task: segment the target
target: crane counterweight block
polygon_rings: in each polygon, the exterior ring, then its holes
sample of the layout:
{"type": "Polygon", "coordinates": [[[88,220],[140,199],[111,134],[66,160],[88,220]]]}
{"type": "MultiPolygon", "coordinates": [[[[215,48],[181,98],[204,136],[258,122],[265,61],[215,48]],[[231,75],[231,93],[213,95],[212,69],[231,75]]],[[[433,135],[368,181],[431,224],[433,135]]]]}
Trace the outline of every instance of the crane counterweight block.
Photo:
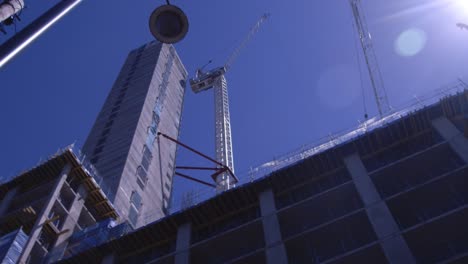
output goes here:
{"type": "Polygon", "coordinates": [[[199,75],[194,78],[190,79],[190,84],[191,88],[194,93],[199,93],[199,92],[208,90],[213,87],[214,83],[216,79],[223,75],[226,71],[225,67],[218,67],[208,72],[204,73],[201,72],[199,75]]]}

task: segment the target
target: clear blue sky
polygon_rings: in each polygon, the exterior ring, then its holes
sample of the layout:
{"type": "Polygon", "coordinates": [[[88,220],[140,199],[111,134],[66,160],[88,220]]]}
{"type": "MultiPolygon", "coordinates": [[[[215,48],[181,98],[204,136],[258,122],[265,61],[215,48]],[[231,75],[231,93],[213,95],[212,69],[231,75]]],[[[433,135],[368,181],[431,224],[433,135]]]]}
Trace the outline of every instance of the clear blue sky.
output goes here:
{"type": "MultiPolygon", "coordinates": [[[[334,132],[356,126],[364,114],[357,56],[360,56],[367,105],[371,116],[377,115],[361,53],[357,54],[351,11],[347,0],[294,0],[250,0],[232,1],[210,0],[172,0],[173,4],[179,5],[188,15],[190,23],[189,34],[176,47],[190,74],[213,57],[213,66],[221,65],[232,50],[262,13],[269,12],[273,15],[243,51],[227,76],[230,92],[231,116],[236,170],[241,174],[254,166],[334,132]]],[[[111,1],[86,0],[7,65],[0,70],[0,176],[16,175],[20,170],[29,168],[58,149],[76,141],[79,146],[83,143],[129,51],[153,39],[147,27],[147,20],[153,9],[165,1],[111,1]]],[[[468,32],[455,27],[456,22],[468,22],[468,0],[362,0],[390,102],[395,108],[454,81],[459,77],[468,82],[468,32]]],[[[212,92],[195,95],[187,88],[181,135],[181,140],[212,156],[214,152],[214,109],[212,92]]],[[[29,8],[23,12],[20,27],[52,5],[47,1],[26,1],[29,8]]],[[[181,190],[189,188],[186,181],[177,180],[175,188],[181,190]]],[[[182,155],[179,160],[183,165],[191,162],[190,156],[182,155]]],[[[8,36],[1,36],[0,41],[4,41],[8,36]]]]}

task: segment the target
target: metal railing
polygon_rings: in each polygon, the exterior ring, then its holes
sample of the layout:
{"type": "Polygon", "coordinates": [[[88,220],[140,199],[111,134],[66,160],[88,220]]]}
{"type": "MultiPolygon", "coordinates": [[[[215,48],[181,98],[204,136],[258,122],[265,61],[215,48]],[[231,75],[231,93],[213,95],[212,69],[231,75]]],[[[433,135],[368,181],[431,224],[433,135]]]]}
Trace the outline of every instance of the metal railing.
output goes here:
{"type": "MultiPolygon", "coordinates": [[[[399,108],[400,110],[391,112],[381,118],[377,116],[359,123],[357,127],[350,129],[344,130],[322,138],[312,143],[306,144],[292,151],[265,163],[252,167],[248,170],[238,174],[239,182],[236,188],[248,183],[267,176],[273,172],[291,165],[302,160],[325,151],[339,145],[350,141],[358,137],[376,129],[382,127],[411,113],[436,103],[440,100],[446,97],[452,96],[465,90],[468,90],[468,85],[459,79],[455,84],[450,84],[435,90],[431,93],[422,97],[416,97],[408,103],[399,108]]],[[[204,201],[216,195],[216,190],[206,187],[204,188],[190,190],[190,197],[183,196],[173,200],[170,212],[173,213],[186,209],[191,206],[188,202],[193,203],[192,206],[204,201]]]]}

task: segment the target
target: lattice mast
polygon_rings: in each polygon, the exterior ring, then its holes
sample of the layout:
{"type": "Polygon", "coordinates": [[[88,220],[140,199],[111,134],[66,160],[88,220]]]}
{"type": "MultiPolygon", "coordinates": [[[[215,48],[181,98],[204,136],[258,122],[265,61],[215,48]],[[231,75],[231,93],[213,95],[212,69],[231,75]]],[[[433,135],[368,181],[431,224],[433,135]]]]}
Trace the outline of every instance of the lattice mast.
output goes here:
{"type": "Polygon", "coordinates": [[[361,0],[349,0],[352,10],[358,35],[364,55],[373,91],[378,111],[381,117],[386,113],[388,113],[391,109],[386,92],[377,59],[373,46],[371,35],[368,29],[366,19],[363,12],[361,12],[361,0]]]}
{"type": "MultiPolygon", "coordinates": [[[[234,173],[234,162],[232,142],[229,104],[228,87],[225,75],[240,53],[240,52],[259,29],[261,25],[269,16],[269,14],[264,14],[251,29],[247,35],[240,44],[229,57],[224,66],[216,68],[210,71],[204,73],[201,69],[197,70],[195,77],[190,80],[192,90],[196,93],[214,88],[215,112],[215,148],[216,160],[221,163],[226,165],[234,173]]],[[[217,191],[224,191],[233,187],[235,183],[233,178],[227,171],[216,176],[217,191]]]]}

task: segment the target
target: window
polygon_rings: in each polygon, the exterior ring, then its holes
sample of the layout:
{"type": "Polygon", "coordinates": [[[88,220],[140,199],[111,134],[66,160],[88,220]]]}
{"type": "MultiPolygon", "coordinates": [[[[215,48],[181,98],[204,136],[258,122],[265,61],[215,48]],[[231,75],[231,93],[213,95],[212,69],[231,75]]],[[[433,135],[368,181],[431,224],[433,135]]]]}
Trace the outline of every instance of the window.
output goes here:
{"type": "Polygon", "coordinates": [[[160,120],[160,119],[159,115],[155,112],[153,111],[152,121],[156,124],[158,124],[160,120]]]}
{"type": "Polygon", "coordinates": [[[137,226],[138,216],[138,211],[132,206],[130,206],[129,215],[128,217],[130,222],[134,228],[135,227],[137,226]]]}
{"type": "Polygon", "coordinates": [[[156,127],[154,126],[149,126],[148,128],[148,132],[154,135],[156,135],[156,127]]]}
{"type": "Polygon", "coordinates": [[[141,208],[142,200],[141,196],[140,195],[137,191],[133,191],[131,195],[130,200],[131,204],[138,210],[141,208]]]}
{"type": "Polygon", "coordinates": [[[103,137],[104,137],[109,134],[110,130],[110,128],[108,128],[104,130],[103,131],[101,135],[103,137]]]}
{"type": "Polygon", "coordinates": [[[97,156],[95,157],[94,157],[89,161],[93,164],[95,164],[99,161],[99,157],[97,156]]]}
{"type": "Polygon", "coordinates": [[[152,153],[149,148],[145,145],[143,147],[143,158],[150,159],[152,158],[152,153]]]}
{"type": "Polygon", "coordinates": [[[143,168],[147,171],[148,171],[151,160],[147,159],[146,159],[143,157],[141,164],[143,168]]]}
{"type": "Polygon", "coordinates": [[[108,121],[105,125],[105,129],[107,129],[111,127],[113,123],[113,120],[108,121]]]}
{"type": "Polygon", "coordinates": [[[102,145],[101,147],[94,148],[96,149],[94,151],[93,154],[94,155],[101,153],[103,149],[102,145]]]}
{"type": "Polygon", "coordinates": [[[144,170],[148,170],[150,163],[151,165],[152,154],[148,147],[145,145],[144,144],[143,151],[143,155],[141,165],[146,169],[144,170]]]}
{"type": "Polygon", "coordinates": [[[117,113],[112,113],[109,117],[109,119],[114,119],[117,115],[117,113]]]}
{"type": "Polygon", "coordinates": [[[144,190],[146,185],[146,183],[142,182],[143,181],[139,178],[137,178],[137,183],[142,190],[144,190]]]}
{"type": "Polygon", "coordinates": [[[105,143],[106,139],[105,137],[103,138],[102,138],[97,142],[97,146],[99,146],[105,143]]]}
{"type": "Polygon", "coordinates": [[[147,178],[147,174],[145,170],[142,166],[139,166],[137,169],[137,173],[138,179],[139,177],[142,181],[142,182],[146,184],[147,178]]]}

